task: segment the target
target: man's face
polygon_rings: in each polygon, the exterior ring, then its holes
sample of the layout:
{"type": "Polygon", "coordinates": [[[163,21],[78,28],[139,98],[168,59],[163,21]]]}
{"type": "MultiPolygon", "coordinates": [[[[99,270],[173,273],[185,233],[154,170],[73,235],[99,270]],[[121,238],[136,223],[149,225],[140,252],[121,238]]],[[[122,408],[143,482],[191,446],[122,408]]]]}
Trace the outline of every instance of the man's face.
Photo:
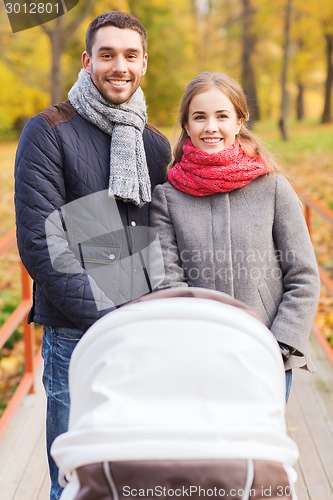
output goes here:
{"type": "Polygon", "coordinates": [[[111,26],[106,26],[101,28],[96,32],[91,55],[90,57],[86,51],[82,56],[82,63],[83,67],[90,76],[93,82],[105,99],[111,103],[116,105],[126,103],[139,86],[142,78],[146,71],[148,55],[143,52],[142,40],[138,32],[128,29],[121,29],[111,26]]]}

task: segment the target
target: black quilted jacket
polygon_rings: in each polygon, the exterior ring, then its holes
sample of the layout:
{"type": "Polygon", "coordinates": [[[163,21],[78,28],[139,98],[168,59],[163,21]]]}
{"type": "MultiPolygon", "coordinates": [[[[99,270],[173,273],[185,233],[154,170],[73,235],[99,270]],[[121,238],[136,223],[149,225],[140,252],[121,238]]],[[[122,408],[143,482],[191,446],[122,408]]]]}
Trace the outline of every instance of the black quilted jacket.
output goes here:
{"type": "MultiPolygon", "coordinates": [[[[63,241],[60,232],[55,238],[53,247],[57,249],[60,243],[64,257],[61,262],[66,261],[65,271],[55,264],[55,260],[50,249],[50,240],[46,238],[45,222],[55,214],[64,215],[64,205],[79,199],[107,189],[109,176],[110,137],[95,126],[79,116],[69,102],[66,101],[50,108],[30,119],[21,136],[16,156],[15,173],[15,199],[18,248],[23,262],[34,282],[34,298],[29,320],[48,326],[75,327],[85,331],[99,318],[114,308],[105,301],[104,307],[97,307],[91,280],[80,257],[82,250],[80,245],[71,247],[70,241],[63,241]]],[[[165,170],[171,156],[170,145],[166,138],[148,124],[144,131],[143,136],[152,189],[158,184],[165,181],[165,170]]],[[[122,227],[133,227],[148,226],[148,204],[141,208],[129,203],[117,201],[122,227]]],[[[118,238],[110,252],[109,241],[99,246],[100,255],[93,255],[93,262],[105,258],[117,259],[117,255],[123,252],[125,232],[118,238]]],[[[91,255],[96,246],[92,239],[84,248],[91,255]]],[[[66,222],[62,220],[64,234],[67,234],[66,222]]],[[[82,226],[87,223],[82,213],[82,226]]]]}

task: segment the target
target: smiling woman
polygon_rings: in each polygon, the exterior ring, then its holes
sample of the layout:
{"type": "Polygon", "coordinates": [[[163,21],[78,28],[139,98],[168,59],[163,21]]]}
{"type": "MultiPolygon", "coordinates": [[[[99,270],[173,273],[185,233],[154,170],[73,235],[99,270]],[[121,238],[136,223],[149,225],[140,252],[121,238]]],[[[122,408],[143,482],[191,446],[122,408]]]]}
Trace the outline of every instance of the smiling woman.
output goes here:
{"type": "Polygon", "coordinates": [[[286,400],[289,395],[292,368],[305,367],[310,371],[314,369],[308,346],[308,339],[319,298],[320,284],[316,260],[302,211],[297,197],[285,176],[281,175],[273,158],[246,126],[249,116],[245,94],[236,81],[224,74],[213,74],[205,72],[195,77],[186,88],[180,105],[179,120],[182,130],[174,151],[174,159],[168,172],[168,182],[155,188],[150,212],[151,222],[158,230],[164,258],[165,276],[159,288],[178,286],[202,287],[226,293],[250,306],[272,332],[280,346],[286,370],[286,400]]]}
{"type": "Polygon", "coordinates": [[[240,129],[243,120],[238,118],[234,107],[229,98],[217,88],[212,88],[206,92],[194,96],[190,103],[186,131],[193,145],[197,148],[208,153],[212,153],[217,152],[232,145],[240,129]]]}

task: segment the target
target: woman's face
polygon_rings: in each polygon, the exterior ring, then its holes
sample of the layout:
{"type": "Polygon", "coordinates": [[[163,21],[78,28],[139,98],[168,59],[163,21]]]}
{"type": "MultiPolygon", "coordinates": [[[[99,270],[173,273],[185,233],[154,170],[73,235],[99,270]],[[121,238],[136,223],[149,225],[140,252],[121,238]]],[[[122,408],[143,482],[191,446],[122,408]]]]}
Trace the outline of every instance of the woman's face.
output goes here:
{"type": "Polygon", "coordinates": [[[229,147],[233,144],[241,126],[241,120],[237,118],[235,108],[227,96],[215,86],[207,91],[197,95],[190,101],[189,109],[188,122],[185,127],[193,145],[197,148],[208,153],[216,153],[224,149],[229,147]]]}

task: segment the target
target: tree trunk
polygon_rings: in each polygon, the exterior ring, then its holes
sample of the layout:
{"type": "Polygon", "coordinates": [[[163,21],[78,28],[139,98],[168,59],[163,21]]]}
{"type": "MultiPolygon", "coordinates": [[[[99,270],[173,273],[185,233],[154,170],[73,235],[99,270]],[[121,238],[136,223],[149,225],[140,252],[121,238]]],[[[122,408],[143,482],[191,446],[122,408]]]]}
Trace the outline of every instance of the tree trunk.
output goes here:
{"type": "Polygon", "coordinates": [[[304,85],[300,82],[298,82],[297,86],[298,90],[296,106],[297,106],[296,110],[297,120],[300,121],[304,119],[304,85]]]}
{"type": "Polygon", "coordinates": [[[51,51],[51,69],[50,73],[51,81],[51,86],[50,90],[51,98],[51,104],[55,104],[59,102],[63,99],[62,88],[62,81],[61,62],[62,54],[66,45],[68,38],[73,35],[83,20],[93,8],[94,0],[86,0],[85,4],[81,7],[77,7],[76,15],[70,24],[66,24],[67,20],[65,15],[58,17],[50,26],[41,24],[40,27],[50,39],[51,51]]]}
{"type": "Polygon", "coordinates": [[[64,39],[62,31],[56,29],[50,34],[51,48],[51,100],[51,104],[55,104],[63,100],[62,89],[61,63],[61,59],[64,48],[64,39]]]}
{"type": "Polygon", "coordinates": [[[252,25],[252,19],[254,11],[249,0],[242,0],[243,6],[243,26],[242,49],[242,80],[243,88],[248,100],[248,104],[250,111],[250,124],[260,119],[260,113],[258,101],[256,84],[252,61],[252,56],[254,52],[256,42],[255,37],[251,31],[252,25]]]}
{"type": "Polygon", "coordinates": [[[290,34],[291,16],[292,4],[292,0],[287,0],[285,8],[284,34],[283,55],[282,67],[281,82],[281,95],[280,112],[280,116],[278,124],[280,129],[281,135],[283,140],[286,141],[288,140],[288,136],[286,123],[286,119],[288,115],[289,107],[289,98],[287,90],[287,80],[289,61],[290,34]]]}
{"type": "Polygon", "coordinates": [[[332,96],[333,74],[333,35],[327,33],[325,36],[326,43],[327,67],[327,73],[325,85],[325,93],[324,108],[322,117],[321,122],[324,123],[331,123],[331,102],[332,96]]]}

